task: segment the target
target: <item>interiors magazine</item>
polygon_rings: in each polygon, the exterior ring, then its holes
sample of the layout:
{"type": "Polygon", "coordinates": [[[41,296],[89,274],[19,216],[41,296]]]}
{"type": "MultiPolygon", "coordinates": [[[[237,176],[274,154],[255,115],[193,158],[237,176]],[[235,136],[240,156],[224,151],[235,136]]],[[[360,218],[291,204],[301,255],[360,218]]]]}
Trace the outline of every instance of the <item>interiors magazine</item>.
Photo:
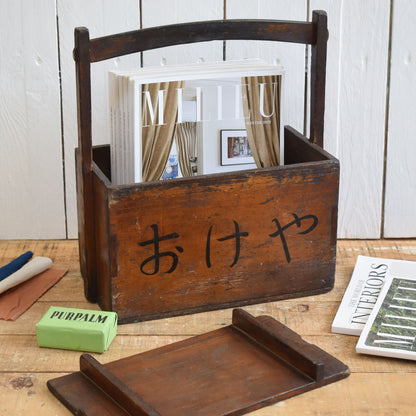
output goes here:
{"type": "Polygon", "coordinates": [[[362,332],[356,347],[356,351],[361,353],[406,359],[416,360],[416,267],[414,262],[405,262],[405,269],[403,272],[399,270],[392,270],[391,274],[383,289],[375,306],[362,332]]]}

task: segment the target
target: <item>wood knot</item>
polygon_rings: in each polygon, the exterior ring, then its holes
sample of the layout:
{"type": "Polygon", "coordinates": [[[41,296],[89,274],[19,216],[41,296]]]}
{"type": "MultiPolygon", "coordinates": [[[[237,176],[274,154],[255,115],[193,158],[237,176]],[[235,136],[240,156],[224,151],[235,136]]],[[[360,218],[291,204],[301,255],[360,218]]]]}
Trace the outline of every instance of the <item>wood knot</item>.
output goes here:
{"type": "Polygon", "coordinates": [[[309,305],[307,304],[297,304],[293,306],[289,309],[289,311],[294,312],[302,312],[300,313],[308,312],[309,310],[309,305]]]}
{"type": "Polygon", "coordinates": [[[10,383],[14,389],[19,390],[23,388],[28,388],[33,387],[33,382],[30,376],[28,377],[18,377],[11,380],[10,383]]]}

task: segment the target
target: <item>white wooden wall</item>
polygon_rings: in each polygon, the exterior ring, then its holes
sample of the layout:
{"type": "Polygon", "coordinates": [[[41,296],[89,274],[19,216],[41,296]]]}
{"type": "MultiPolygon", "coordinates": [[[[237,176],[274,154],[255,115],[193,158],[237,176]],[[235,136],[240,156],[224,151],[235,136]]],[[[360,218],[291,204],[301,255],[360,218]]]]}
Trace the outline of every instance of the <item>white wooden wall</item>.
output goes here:
{"type": "MultiPolygon", "coordinates": [[[[228,18],[270,18],[306,21],[311,18],[312,10],[322,9],[328,12],[329,30],[325,126],[325,148],[340,159],[341,171],[339,214],[339,238],[416,237],[416,222],[413,217],[416,201],[416,32],[413,22],[416,16],[416,1],[410,0],[110,0],[0,0],[0,238],[77,238],[74,150],[77,141],[76,100],[74,63],[72,57],[74,26],[87,26],[93,37],[146,27],[179,22],[228,18]]],[[[162,49],[116,59],[93,65],[93,130],[94,144],[109,143],[108,131],[106,71],[111,68],[157,65],[164,59],[169,63],[182,63],[251,57],[261,57],[271,61],[278,59],[287,69],[284,101],[285,120],[300,131],[306,130],[309,120],[304,110],[308,91],[305,87],[305,68],[309,68],[304,46],[263,42],[229,41],[224,50],[222,41],[162,49]]]]}

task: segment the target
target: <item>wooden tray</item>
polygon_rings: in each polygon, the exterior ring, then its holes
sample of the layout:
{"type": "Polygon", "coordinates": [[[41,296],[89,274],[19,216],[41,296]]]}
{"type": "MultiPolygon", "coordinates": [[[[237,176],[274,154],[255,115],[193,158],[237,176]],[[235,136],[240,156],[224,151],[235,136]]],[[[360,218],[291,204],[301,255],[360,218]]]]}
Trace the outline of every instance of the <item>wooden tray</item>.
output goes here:
{"type": "Polygon", "coordinates": [[[48,381],[49,390],[75,415],[151,416],[211,416],[240,415],[293,396],[339,380],[349,375],[348,367],[321,349],[304,341],[301,337],[269,316],[254,317],[240,309],[234,309],[232,325],[179,342],[103,365],[99,364],[91,355],[81,355],[79,372],[48,381]]]}

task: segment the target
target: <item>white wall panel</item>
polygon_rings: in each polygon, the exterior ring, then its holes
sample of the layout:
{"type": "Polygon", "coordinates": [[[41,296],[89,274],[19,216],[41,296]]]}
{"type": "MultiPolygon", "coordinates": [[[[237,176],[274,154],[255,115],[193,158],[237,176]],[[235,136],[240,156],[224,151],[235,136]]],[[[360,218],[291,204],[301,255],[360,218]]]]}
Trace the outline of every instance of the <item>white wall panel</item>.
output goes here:
{"type": "MultiPolygon", "coordinates": [[[[139,29],[140,16],[138,0],[125,0],[121,3],[113,0],[70,0],[72,1],[58,0],[57,6],[59,22],[60,50],[62,77],[62,95],[65,154],[65,176],[68,234],[68,238],[76,238],[78,234],[76,202],[76,191],[74,150],[78,145],[75,67],[72,53],[74,45],[74,27],[84,26],[88,28],[91,38],[132,30],[139,29]]],[[[104,144],[110,142],[109,133],[108,98],[107,79],[108,69],[138,67],[140,62],[139,55],[135,54],[93,64],[91,72],[92,94],[92,128],[93,144],[104,144]]]]}
{"type": "MultiPolygon", "coordinates": [[[[284,121],[301,132],[304,132],[305,60],[305,46],[301,45],[285,43],[256,41],[226,41],[226,60],[249,58],[259,58],[264,59],[271,63],[277,60],[286,70],[282,93],[282,111],[284,121]]],[[[307,0],[227,0],[226,17],[230,19],[268,19],[305,21],[307,17],[307,0]]]]}
{"type": "MultiPolygon", "coordinates": [[[[142,20],[143,28],[179,23],[190,22],[205,20],[217,20],[223,18],[223,0],[198,1],[192,0],[142,0],[142,20]]],[[[157,66],[163,63],[170,65],[181,64],[195,63],[200,59],[207,61],[222,61],[222,41],[213,41],[158,49],[144,52],[143,57],[143,66],[157,66]]]]}
{"type": "Polygon", "coordinates": [[[416,42],[416,28],[414,22],[416,15],[416,2],[412,0],[402,0],[393,2],[392,39],[390,89],[389,118],[386,181],[384,228],[385,237],[416,237],[416,222],[415,218],[416,208],[416,42]]]}
{"type": "Polygon", "coordinates": [[[340,39],[340,62],[338,112],[338,156],[341,162],[338,236],[348,238],[380,238],[381,232],[385,128],[389,30],[390,0],[349,0],[343,2],[341,23],[342,33],[340,39]]]}
{"type": "Polygon", "coordinates": [[[0,26],[0,211],[0,238],[65,238],[65,223],[61,139],[60,105],[55,5],[54,0],[34,0],[6,1],[1,1],[0,26]]]}

